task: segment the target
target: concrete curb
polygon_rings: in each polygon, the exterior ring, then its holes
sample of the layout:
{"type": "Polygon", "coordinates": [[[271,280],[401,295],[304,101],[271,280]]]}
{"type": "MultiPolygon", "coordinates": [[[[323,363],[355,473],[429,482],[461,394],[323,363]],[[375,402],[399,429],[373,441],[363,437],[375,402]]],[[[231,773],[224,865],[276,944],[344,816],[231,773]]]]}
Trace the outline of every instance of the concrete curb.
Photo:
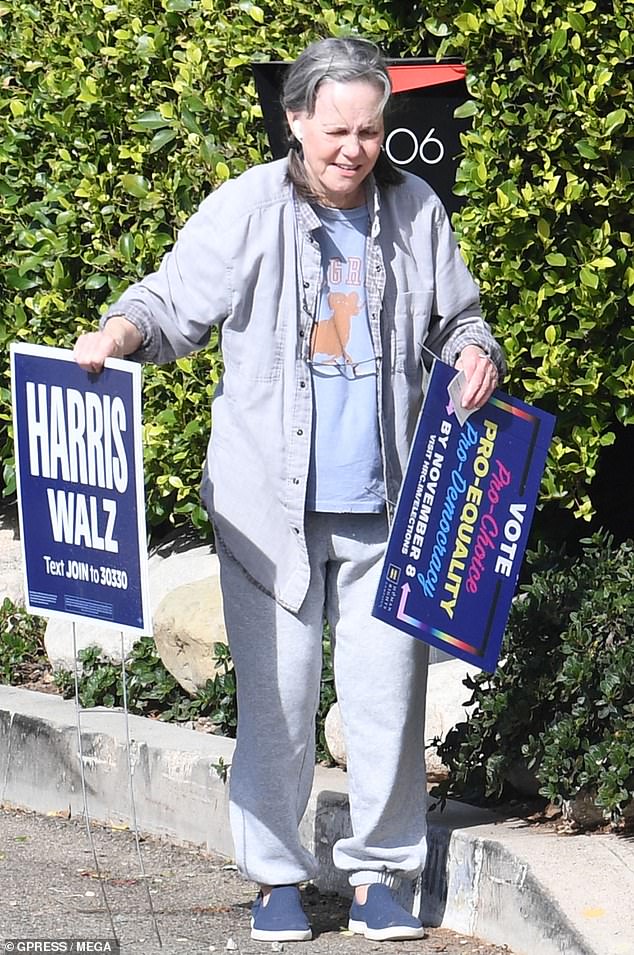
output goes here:
{"type": "MultiPolygon", "coordinates": [[[[422,915],[427,924],[439,925],[498,944],[507,944],[516,955],[634,955],[634,924],[630,934],[618,912],[603,919],[597,928],[580,918],[571,897],[587,888],[587,857],[569,852],[570,841],[551,834],[540,835],[516,822],[499,822],[492,814],[452,802],[443,813],[430,813],[429,854],[425,876],[422,915]]],[[[233,741],[130,715],[129,726],[137,824],[140,831],[191,844],[231,857],[227,788],[216,767],[232,762],[233,741]]],[[[71,815],[84,814],[75,702],[16,688],[0,687],[0,802],[45,813],[70,810],[71,815]]],[[[132,816],[127,763],[125,718],[123,712],[99,708],[79,712],[89,814],[95,821],[130,824],[132,816]]],[[[319,887],[349,895],[347,884],[331,863],[333,841],[350,829],[344,771],[317,767],[312,798],[302,824],[302,836],[320,861],[319,887]]]]}

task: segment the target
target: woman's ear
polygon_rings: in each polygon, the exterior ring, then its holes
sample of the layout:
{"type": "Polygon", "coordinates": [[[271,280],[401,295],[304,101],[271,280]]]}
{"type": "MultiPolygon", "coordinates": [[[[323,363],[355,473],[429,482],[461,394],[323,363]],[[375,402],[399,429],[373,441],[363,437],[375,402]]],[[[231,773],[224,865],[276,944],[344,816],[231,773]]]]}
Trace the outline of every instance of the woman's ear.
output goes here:
{"type": "Polygon", "coordinates": [[[298,113],[289,111],[286,114],[289,126],[292,133],[301,144],[303,138],[302,125],[301,120],[298,113]]]}

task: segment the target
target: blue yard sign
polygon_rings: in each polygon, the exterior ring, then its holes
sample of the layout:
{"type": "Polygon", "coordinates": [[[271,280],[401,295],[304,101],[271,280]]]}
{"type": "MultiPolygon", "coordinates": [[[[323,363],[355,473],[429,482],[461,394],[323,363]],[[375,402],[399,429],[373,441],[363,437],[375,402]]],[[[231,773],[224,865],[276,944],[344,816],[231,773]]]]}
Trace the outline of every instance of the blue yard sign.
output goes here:
{"type": "Polygon", "coordinates": [[[555,422],[554,416],[497,391],[487,404],[460,424],[448,389],[456,374],[455,369],[435,360],[396,511],[373,614],[403,631],[491,673],[496,668],[511,602],[514,595],[555,422]]]}
{"type": "Polygon", "coordinates": [[[19,513],[26,584],[26,602],[29,612],[78,619],[89,618],[107,626],[151,634],[151,621],[149,609],[141,431],[141,371],[137,364],[110,359],[101,374],[88,374],[74,362],[71,351],[31,345],[12,345],[11,350],[13,412],[19,513]]]}

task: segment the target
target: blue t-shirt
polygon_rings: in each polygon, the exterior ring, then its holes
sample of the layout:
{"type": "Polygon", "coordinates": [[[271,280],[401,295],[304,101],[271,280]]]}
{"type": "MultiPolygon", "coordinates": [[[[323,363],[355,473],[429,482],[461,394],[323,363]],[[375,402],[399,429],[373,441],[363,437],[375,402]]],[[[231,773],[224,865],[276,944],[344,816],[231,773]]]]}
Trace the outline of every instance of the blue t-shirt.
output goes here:
{"type": "Polygon", "coordinates": [[[323,280],[317,317],[310,343],[311,366],[314,401],[312,441],[306,505],[309,510],[335,512],[378,512],[384,508],[384,486],[381,462],[376,383],[377,365],[371,338],[365,295],[365,250],[369,224],[367,207],[341,210],[320,207],[316,209],[323,225],[316,233],[320,246],[323,266],[323,280]]]}

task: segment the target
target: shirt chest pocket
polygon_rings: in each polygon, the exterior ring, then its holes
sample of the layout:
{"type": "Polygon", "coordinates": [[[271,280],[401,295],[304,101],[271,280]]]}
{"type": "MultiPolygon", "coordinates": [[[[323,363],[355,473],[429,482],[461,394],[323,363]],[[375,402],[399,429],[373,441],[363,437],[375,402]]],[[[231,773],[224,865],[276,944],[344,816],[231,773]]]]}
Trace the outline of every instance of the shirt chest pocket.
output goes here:
{"type": "Polygon", "coordinates": [[[258,328],[256,322],[252,322],[240,331],[225,329],[223,335],[223,353],[226,367],[235,373],[243,384],[250,382],[274,382],[281,378],[283,370],[285,348],[288,344],[287,336],[282,328],[258,328]]]}
{"type": "Polygon", "coordinates": [[[401,291],[396,296],[390,328],[390,343],[391,367],[394,372],[412,373],[420,367],[424,345],[428,334],[434,295],[432,290],[401,291]]]}

